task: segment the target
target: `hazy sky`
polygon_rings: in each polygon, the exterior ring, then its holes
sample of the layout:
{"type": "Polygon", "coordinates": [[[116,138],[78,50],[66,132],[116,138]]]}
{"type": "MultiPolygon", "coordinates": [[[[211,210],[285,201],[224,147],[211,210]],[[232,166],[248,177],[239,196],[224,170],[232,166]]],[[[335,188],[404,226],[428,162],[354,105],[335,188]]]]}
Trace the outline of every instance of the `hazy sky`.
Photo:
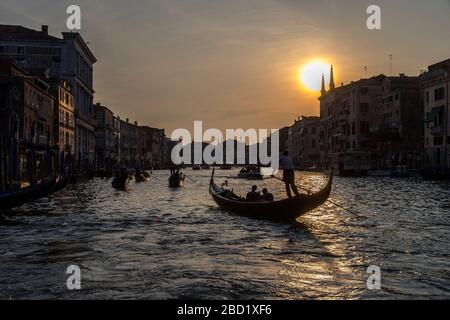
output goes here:
{"type": "Polygon", "coordinates": [[[364,76],[363,66],[367,66],[369,75],[389,72],[388,54],[393,54],[393,72],[414,75],[431,64],[450,57],[450,0],[395,0],[387,1],[343,0],[336,1],[326,0],[303,1],[299,0],[113,0],[91,1],[3,0],[0,4],[0,24],[14,24],[39,29],[41,24],[50,25],[50,34],[58,36],[65,30],[66,6],[77,3],[82,9],[82,34],[99,60],[94,69],[95,100],[107,105],[118,115],[157,127],[164,127],[169,131],[182,127],[191,129],[194,120],[204,120],[204,127],[227,128],[277,128],[291,124],[298,115],[319,115],[317,94],[306,91],[300,86],[297,75],[300,67],[309,60],[320,57],[335,65],[336,85],[364,76]],[[369,31],[366,27],[366,10],[369,4],[378,4],[382,10],[382,31],[369,31]]]}

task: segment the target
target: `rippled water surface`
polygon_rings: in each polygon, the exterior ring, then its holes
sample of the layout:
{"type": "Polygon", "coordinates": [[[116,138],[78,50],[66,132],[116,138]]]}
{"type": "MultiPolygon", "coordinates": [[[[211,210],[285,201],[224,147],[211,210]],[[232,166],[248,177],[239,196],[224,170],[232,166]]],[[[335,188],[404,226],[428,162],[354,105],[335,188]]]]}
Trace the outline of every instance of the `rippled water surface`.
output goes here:
{"type": "MultiPolygon", "coordinates": [[[[110,186],[111,181],[98,179],[72,186],[53,196],[0,215],[0,299],[27,299],[56,298],[81,299],[162,299],[171,298],[234,299],[295,299],[450,298],[450,184],[385,178],[335,179],[331,200],[357,211],[363,216],[359,218],[330,204],[325,205],[289,224],[257,220],[228,213],[219,209],[208,194],[209,172],[185,170],[189,177],[183,190],[172,190],[167,187],[168,172],[157,172],[150,182],[139,184],[132,181],[128,192],[115,191],[110,186]],[[66,286],[66,268],[73,264],[80,266],[82,274],[80,291],[69,291],[66,286]],[[371,291],[366,288],[367,268],[370,264],[380,266],[382,290],[371,291]]],[[[233,179],[237,171],[217,171],[217,181],[227,180],[237,193],[245,194],[251,182],[233,179]]],[[[320,188],[326,179],[319,174],[298,173],[299,182],[308,187],[320,188]]],[[[260,187],[267,186],[278,198],[283,197],[283,186],[277,179],[257,182],[260,187]]]]}

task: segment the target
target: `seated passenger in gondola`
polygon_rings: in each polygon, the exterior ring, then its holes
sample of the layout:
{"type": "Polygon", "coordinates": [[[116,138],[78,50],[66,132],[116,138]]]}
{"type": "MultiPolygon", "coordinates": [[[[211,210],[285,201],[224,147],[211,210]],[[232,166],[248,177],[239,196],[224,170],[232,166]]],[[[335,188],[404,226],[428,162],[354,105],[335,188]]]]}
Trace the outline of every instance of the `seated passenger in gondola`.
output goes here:
{"type": "Polygon", "coordinates": [[[261,200],[261,196],[259,192],[255,191],[257,190],[257,186],[253,184],[251,192],[248,193],[246,197],[246,200],[250,202],[256,202],[261,200]]]}
{"type": "Polygon", "coordinates": [[[262,195],[261,198],[263,201],[267,201],[270,202],[274,201],[274,196],[270,193],[268,191],[265,187],[262,191],[262,195]]]}

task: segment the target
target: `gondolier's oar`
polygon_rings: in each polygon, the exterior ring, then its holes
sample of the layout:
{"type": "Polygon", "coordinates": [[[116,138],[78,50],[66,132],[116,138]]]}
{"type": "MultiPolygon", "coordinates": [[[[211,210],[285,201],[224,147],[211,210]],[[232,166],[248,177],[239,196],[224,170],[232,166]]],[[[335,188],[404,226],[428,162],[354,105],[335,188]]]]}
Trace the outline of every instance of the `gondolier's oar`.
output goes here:
{"type": "MultiPolygon", "coordinates": [[[[329,202],[334,205],[356,216],[356,217],[361,218],[361,215],[360,215],[355,212],[344,207],[343,206],[336,203],[332,201],[327,199],[326,201],[329,202]]],[[[312,191],[299,186],[296,183],[297,188],[301,189],[308,192],[308,193],[312,194],[312,191]]],[[[284,180],[280,178],[273,175],[271,176],[276,179],[284,182],[284,180]]]]}
{"type": "Polygon", "coordinates": [[[184,176],[193,182],[197,182],[185,174],[184,175],[184,176]]]}

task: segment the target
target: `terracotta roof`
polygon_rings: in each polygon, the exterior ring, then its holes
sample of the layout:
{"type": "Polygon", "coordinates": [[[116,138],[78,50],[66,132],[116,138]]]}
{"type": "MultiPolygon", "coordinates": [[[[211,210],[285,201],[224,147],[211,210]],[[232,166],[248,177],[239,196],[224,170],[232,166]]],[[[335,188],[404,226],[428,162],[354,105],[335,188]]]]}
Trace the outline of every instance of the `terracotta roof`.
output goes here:
{"type": "Polygon", "coordinates": [[[55,37],[49,35],[41,31],[34,30],[26,28],[21,26],[11,25],[0,25],[0,41],[16,40],[35,41],[56,41],[61,40],[55,37]]]}

